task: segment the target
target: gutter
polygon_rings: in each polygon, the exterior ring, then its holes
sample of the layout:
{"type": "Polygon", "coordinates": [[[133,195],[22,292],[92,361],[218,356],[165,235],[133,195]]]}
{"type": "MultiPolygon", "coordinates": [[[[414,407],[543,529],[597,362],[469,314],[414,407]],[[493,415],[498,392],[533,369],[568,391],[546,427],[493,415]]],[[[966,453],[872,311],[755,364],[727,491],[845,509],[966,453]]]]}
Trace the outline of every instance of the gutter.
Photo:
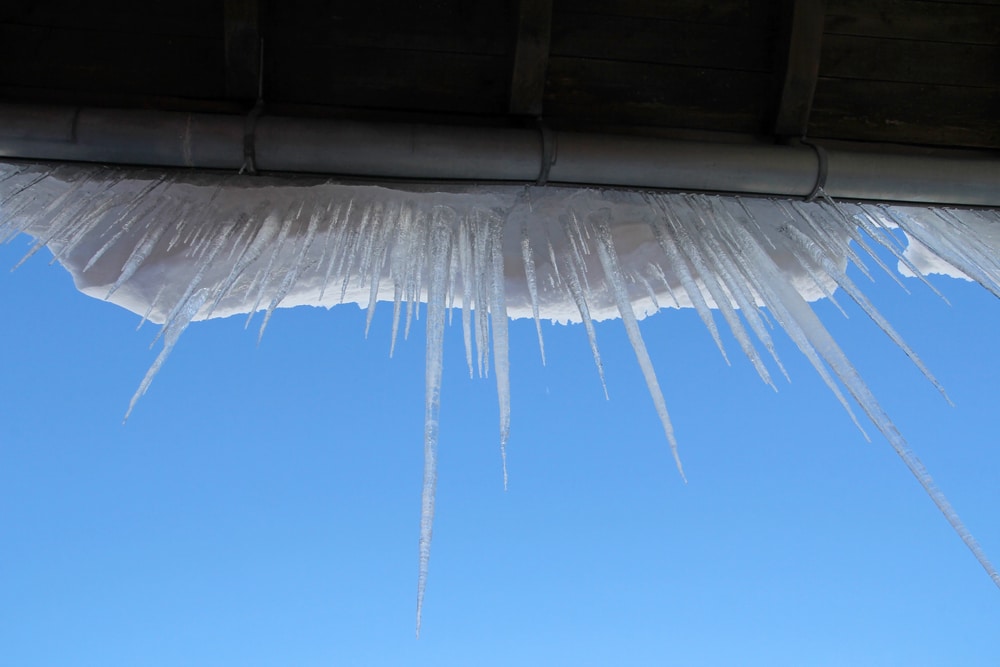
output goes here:
{"type": "Polygon", "coordinates": [[[1000,207],[1000,157],[948,157],[862,152],[820,147],[810,143],[795,146],[730,144],[541,130],[371,122],[329,119],[53,106],[0,104],[0,158],[94,162],[124,165],[328,174],[346,178],[405,179],[427,181],[528,183],[641,188],[805,198],[815,197],[820,187],[832,198],[947,205],[1000,207]]]}

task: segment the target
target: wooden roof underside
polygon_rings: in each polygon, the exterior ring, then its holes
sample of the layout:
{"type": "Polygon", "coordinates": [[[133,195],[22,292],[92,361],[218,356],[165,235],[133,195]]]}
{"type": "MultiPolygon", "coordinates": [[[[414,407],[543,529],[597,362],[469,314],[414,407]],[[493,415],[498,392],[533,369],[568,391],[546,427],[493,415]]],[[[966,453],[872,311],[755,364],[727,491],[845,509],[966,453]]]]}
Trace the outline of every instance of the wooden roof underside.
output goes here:
{"type": "Polygon", "coordinates": [[[543,122],[552,128],[649,135],[771,141],[797,137],[924,146],[1000,149],[1000,0],[957,2],[917,0],[663,0],[528,0],[486,3],[456,0],[367,0],[363,2],[294,0],[173,0],[158,2],[123,0],[6,0],[0,7],[0,101],[233,112],[253,108],[261,85],[264,114],[380,117],[448,123],[518,125],[543,122]]]}

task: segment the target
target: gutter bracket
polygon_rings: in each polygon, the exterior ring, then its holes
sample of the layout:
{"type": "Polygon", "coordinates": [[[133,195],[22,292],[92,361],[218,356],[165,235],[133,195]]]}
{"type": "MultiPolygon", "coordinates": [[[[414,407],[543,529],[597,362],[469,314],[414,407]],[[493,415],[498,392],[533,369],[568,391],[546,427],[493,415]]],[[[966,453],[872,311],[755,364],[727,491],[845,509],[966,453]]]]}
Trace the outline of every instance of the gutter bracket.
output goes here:
{"type": "Polygon", "coordinates": [[[549,128],[539,119],[538,124],[541,140],[541,162],[538,176],[536,180],[536,185],[543,186],[547,183],[552,166],[556,160],[557,136],[555,132],[549,128]]]}
{"type": "Polygon", "coordinates": [[[823,191],[826,184],[829,168],[828,153],[823,147],[809,141],[804,137],[800,140],[802,144],[811,147],[816,153],[818,163],[817,168],[817,175],[815,183],[810,193],[803,200],[807,202],[813,202],[821,193],[825,195],[823,191]]]}
{"type": "Polygon", "coordinates": [[[245,119],[243,145],[244,162],[238,173],[241,175],[245,172],[251,175],[257,175],[255,159],[256,155],[255,134],[257,121],[263,110],[263,105],[261,100],[259,100],[247,115],[245,119]]]}

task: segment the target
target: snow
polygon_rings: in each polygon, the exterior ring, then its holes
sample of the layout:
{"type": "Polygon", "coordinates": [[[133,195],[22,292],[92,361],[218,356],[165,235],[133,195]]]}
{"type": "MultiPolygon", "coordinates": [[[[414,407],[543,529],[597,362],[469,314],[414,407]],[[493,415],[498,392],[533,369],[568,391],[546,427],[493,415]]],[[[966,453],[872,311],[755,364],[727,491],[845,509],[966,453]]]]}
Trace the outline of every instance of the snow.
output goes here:
{"type": "Polygon", "coordinates": [[[663,308],[694,308],[728,363],[715,316],[717,310],[766,385],[775,386],[766,356],[787,377],[771,338],[772,319],[785,330],[855,421],[849,395],[891,445],[999,587],[1000,577],[808,303],[844,291],[944,394],[943,387],[845,272],[850,262],[870,275],[860,255],[870,255],[883,271],[900,279],[873,251],[873,246],[888,248],[899,261],[899,274],[938,272],[975,280],[1000,297],[1000,215],[995,211],[838,203],[825,198],[809,203],[758,198],[524,186],[387,186],[342,184],[311,178],[275,178],[67,165],[0,164],[0,241],[26,232],[37,240],[28,256],[47,246],[85,294],[117,304],[162,326],[163,346],[128,406],[127,418],[188,325],[202,319],[264,312],[259,337],[278,308],[352,303],[367,309],[368,326],[379,299],[393,302],[392,342],[395,346],[402,318],[404,338],[423,307],[427,333],[424,453],[425,461],[419,546],[418,633],[427,580],[434,509],[444,329],[457,300],[470,374],[489,375],[491,349],[499,408],[500,447],[505,489],[512,413],[507,318],[533,318],[542,360],[546,357],[539,321],[583,322],[602,386],[604,374],[593,321],[622,320],[679,469],[683,468],[663,395],[638,322],[663,308]]]}

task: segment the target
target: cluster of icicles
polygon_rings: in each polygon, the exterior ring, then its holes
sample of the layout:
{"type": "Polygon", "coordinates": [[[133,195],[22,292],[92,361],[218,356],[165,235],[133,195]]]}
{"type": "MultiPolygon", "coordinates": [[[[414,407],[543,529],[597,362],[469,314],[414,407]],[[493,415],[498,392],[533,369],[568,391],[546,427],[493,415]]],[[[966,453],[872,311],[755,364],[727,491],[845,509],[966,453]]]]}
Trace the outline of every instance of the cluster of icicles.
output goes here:
{"type": "Polygon", "coordinates": [[[78,287],[92,296],[113,301],[162,326],[163,347],[127,407],[130,413],[187,326],[194,320],[264,311],[261,335],[276,308],[353,302],[367,308],[369,325],[378,300],[392,301],[393,346],[401,328],[407,333],[421,303],[426,303],[426,379],[423,488],[420,526],[417,631],[427,578],[434,509],[443,334],[451,309],[460,308],[469,373],[494,374],[499,398],[500,442],[506,485],[506,447],[510,425],[508,317],[533,317],[544,362],[541,320],[582,322],[602,384],[604,380],[593,321],[619,317],[626,329],[677,465],[681,469],[673,427],[637,321],[661,308],[694,307],[724,356],[715,310],[766,384],[774,386],[766,357],[784,374],[770,334],[772,319],[782,327],[858,425],[847,396],[851,397],[895,450],[999,587],[999,575],[807,302],[844,290],[940,389],[923,364],[845,273],[849,261],[867,273],[861,252],[898,280],[879,254],[892,253],[905,274],[921,275],[929,269],[963,274],[1000,296],[1000,216],[997,212],[836,203],[824,197],[813,203],[774,199],[543,187],[392,188],[313,181],[141,171],[77,165],[0,164],[0,241],[26,232],[37,240],[27,257],[45,246],[72,273],[78,287]],[[911,245],[905,249],[890,230],[901,228],[911,245]]]}

